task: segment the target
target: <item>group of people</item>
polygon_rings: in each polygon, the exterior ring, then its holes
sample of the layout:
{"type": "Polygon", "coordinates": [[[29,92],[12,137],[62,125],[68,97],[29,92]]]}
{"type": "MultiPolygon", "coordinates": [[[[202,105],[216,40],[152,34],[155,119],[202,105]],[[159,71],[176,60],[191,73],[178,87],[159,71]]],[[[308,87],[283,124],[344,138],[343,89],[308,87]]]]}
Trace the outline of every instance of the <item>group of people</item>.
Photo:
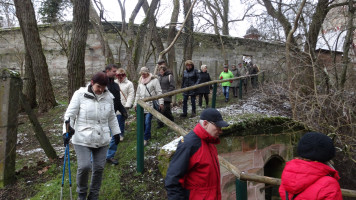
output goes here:
{"type": "MultiPolygon", "coordinates": [[[[105,163],[119,164],[114,158],[119,142],[124,139],[125,121],[128,117],[128,110],[132,108],[136,109],[137,101],[150,96],[155,96],[175,90],[175,80],[164,61],[159,61],[159,76],[153,75],[146,66],[141,68],[137,89],[135,94],[133,83],[127,79],[125,70],[113,64],[107,65],[104,71],[96,73],[88,84],[75,92],[64,115],[63,139],[65,147],[71,138],[77,157],[77,179],[76,177],[78,199],[98,199],[105,163]],[[90,187],[87,185],[90,171],[91,175],[90,187]]],[[[218,155],[215,145],[219,143],[219,137],[222,133],[222,128],[230,125],[223,119],[221,113],[213,108],[207,108],[201,113],[199,122],[191,132],[180,141],[170,163],[165,180],[165,185],[169,199],[221,199],[220,174],[218,155]]],[[[335,149],[330,138],[323,134],[317,133],[307,133],[301,139],[298,146],[298,153],[300,157],[288,162],[282,175],[282,181],[280,192],[282,199],[296,198],[305,199],[342,199],[338,181],[339,177],[337,171],[331,167],[328,161],[335,155],[335,149]]],[[[194,63],[189,60],[185,62],[186,68],[183,75],[182,88],[210,81],[210,77],[206,65],[202,65],[200,73],[194,69],[194,63]]],[[[204,97],[208,106],[209,85],[201,90],[188,91],[183,94],[183,116],[187,116],[187,101],[191,96],[192,106],[192,114],[195,114],[195,96],[199,93],[199,105],[202,106],[202,97],[204,97]]],[[[175,120],[171,111],[171,97],[165,97],[158,100],[158,110],[171,120],[175,120]]],[[[152,113],[145,113],[144,144],[146,145],[151,137],[151,127],[152,113]]],[[[228,78],[225,74],[242,75],[237,72],[233,74],[236,68],[232,65],[232,72],[224,69],[221,75],[223,79],[228,78]]],[[[231,85],[223,85],[225,93],[231,85]]],[[[152,106],[152,102],[147,102],[152,106]]]]}
{"type": "MultiPolygon", "coordinates": [[[[105,68],[103,72],[99,72],[94,75],[86,86],[79,89],[73,94],[69,105],[64,115],[65,122],[63,128],[63,133],[64,146],[68,145],[71,137],[77,157],[78,164],[77,175],[77,185],[78,199],[98,199],[99,192],[101,184],[103,170],[106,163],[118,165],[118,161],[114,157],[118,147],[119,142],[124,140],[125,122],[128,117],[128,111],[132,108],[136,109],[137,101],[146,97],[159,95],[171,91],[175,89],[175,82],[164,61],[160,61],[159,66],[159,72],[158,76],[152,75],[147,67],[140,68],[140,76],[136,93],[132,82],[128,80],[125,70],[114,64],[108,64],[105,68]],[[88,193],[88,179],[90,170],[92,173],[91,182],[88,193]]],[[[172,121],[174,120],[170,107],[171,97],[166,97],[158,100],[159,110],[161,112],[172,121]]],[[[152,113],[145,112],[144,144],[147,145],[148,141],[151,137],[151,127],[152,113]]],[[[149,105],[153,102],[147,102],[149,105]]],[[[162,123],[158,126],[163,126],[162,123]]]]}

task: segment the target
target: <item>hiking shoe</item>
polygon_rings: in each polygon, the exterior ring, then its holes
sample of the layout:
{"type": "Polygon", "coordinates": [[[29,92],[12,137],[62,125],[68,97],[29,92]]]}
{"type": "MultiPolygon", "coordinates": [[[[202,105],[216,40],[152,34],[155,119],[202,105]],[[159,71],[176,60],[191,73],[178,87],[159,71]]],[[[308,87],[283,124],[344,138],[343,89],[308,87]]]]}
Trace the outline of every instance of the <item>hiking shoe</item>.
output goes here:
{"type": "Polygon", "coordinates": [[[181,117],[187,117],[187,114],[184,114],[184,113],[179,116],[181,117]]]}
{"type": "Polygon", "coordinates": [[[118,165],[118,161],[116,159],[112,158],[107,158],[106,161],[107,163],[115,165],[118,165]]]}
{"type": "Polygon", "coordinates": [[[228,102],[228,99],[226,97],[225,102],[228,102]]]}
{"type": "Polygon", "coordinates": [[[191,115],[191,117],[195,117],[196,115],[196,113],[194,111],[191,115]]]}
{"type": "Polygon", "coordinates": [[[124,140],[124,136],[120,136],[120,141],[123,141],[124,140]]]}
{"type": "Polygon", "coordinates": [[[148,144],[148,140],[144,140],[144,146],[147,146],[148,144]]]}

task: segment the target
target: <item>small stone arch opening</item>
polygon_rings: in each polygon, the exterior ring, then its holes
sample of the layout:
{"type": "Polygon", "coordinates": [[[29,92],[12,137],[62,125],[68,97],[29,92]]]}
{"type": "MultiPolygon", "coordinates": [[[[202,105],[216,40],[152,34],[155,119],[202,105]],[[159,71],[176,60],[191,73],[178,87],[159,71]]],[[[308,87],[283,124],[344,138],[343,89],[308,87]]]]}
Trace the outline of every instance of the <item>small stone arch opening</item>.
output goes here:
{"type": "MultiPolygon", "coordinates": [[[[281,178],[282,172],[284,168],[285,164],[285,162],[283,158],[281,156],[277,155],[272,155],[265,164],[264,167],[264,176],[272,177],[277,178],[281,178]]],[[[282,198],[280,198],[278,190],[279,186],[265,184],[265,200],[279,200],[282,198]]]]}

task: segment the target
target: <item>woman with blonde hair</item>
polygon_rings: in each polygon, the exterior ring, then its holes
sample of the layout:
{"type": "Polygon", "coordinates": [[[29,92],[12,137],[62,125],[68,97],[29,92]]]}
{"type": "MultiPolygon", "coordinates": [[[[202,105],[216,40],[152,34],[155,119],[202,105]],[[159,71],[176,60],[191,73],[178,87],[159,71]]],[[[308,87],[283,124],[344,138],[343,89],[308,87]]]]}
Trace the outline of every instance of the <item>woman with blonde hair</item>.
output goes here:
{"type": "MultiPolygon", "coordinates": [[[[146,98],[147,97],[160,95],[162,94],[162,90],[159,81],[155,76],[150,73],[148,68],[146,67],[142,67],[140,71],[140,75],[141,75],[138,82],[139,83],[137,88],[135,100],[134,105],[136,111],[137,101],[140,99],[146,98]]],[[[152,114],[148,112],[145,109],[145,113],[144,134],[144,143],[145,147],[148,143],[148,142],[151,137],[151,128],[152,114]]],[[[162,98],[158,100],[159,104],[160,110],[163,111],[164,105],[164,101],[162,98]]],[[[152,106],[153,106],[153,102],[145,102],[147,103],[152,106]]]]}

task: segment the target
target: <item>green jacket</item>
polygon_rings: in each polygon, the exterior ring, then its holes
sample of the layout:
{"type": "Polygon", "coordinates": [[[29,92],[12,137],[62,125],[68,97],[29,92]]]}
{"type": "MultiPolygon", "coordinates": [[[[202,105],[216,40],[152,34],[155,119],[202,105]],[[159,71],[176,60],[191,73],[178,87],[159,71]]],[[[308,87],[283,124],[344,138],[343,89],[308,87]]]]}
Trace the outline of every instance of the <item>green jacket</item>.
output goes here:
{"type": "MultiPolygon", "coordinates": [[[[224,79],[229,79],[234,77],[233,73],[229,70],[227,71],[229,72],[223,72],[225,71],[221,72],[220,76],[219,74],[219,78],[220,80],[222,76],[223,81],[224,79]]],[[[222,85],[223,86],[231,86],[231,85],[230,81],[226,81],[228,82],[223,82],[222,85]]]]}

